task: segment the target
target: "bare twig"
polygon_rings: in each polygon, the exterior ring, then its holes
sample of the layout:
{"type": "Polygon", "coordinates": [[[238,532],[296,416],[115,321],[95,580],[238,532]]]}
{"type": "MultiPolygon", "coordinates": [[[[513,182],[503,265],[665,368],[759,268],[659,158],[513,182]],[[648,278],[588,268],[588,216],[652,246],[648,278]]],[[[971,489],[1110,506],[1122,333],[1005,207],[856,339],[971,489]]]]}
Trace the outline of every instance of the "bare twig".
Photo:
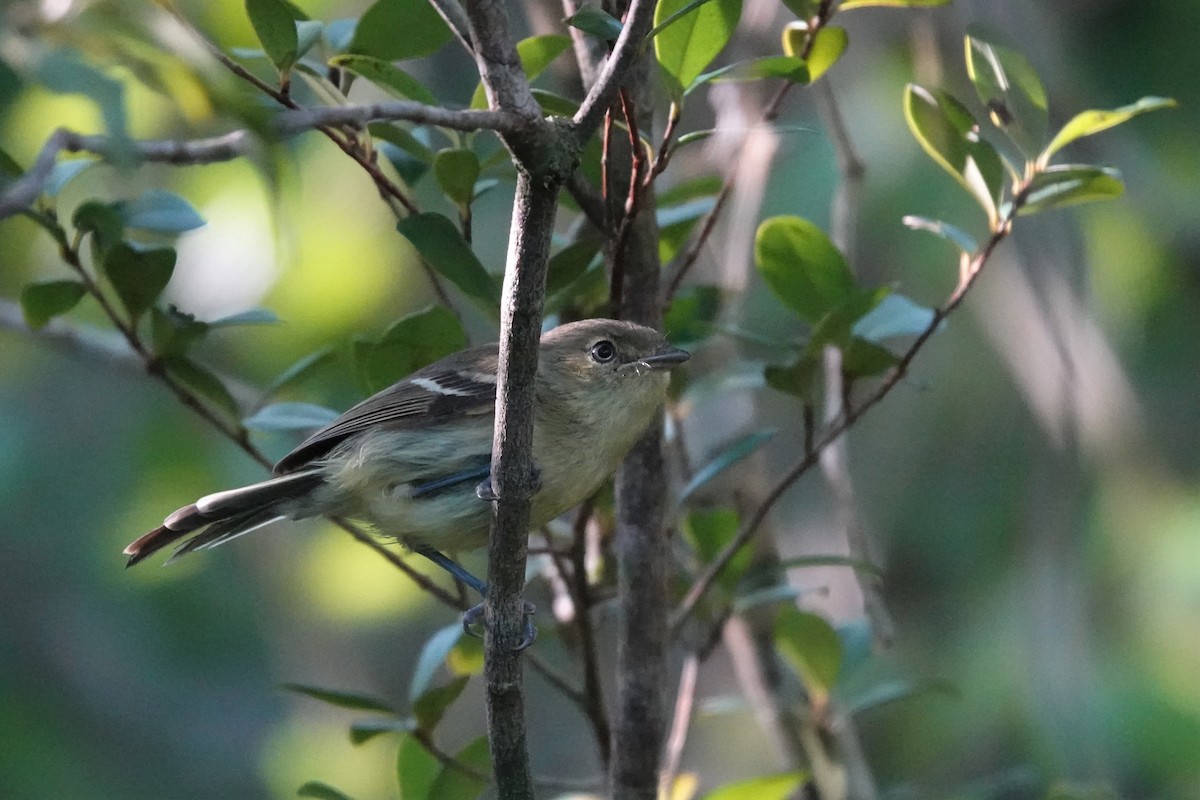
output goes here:
{"type": "Polygon", "coordinates": [[[677,777],[692,718],[700,659],[699,655],[694,652],[688,654],[685,658],[680,674],[671,726],[665,747],[665,753],[661,773],[659,793],[661,797],[670,797],[672,788],[677,777]]]}
{"type": "Polygon", "coordinates": [[[613,47],[613,51],[600,70],[599,74],[573,119],[577,135],[581,141],[587,139],[600,123],[603,116],[615,100],[629,70],[640,55],[645,37],[652,25],[655,3],[651,0],[633,0],[629,5],[621,32],[613,47]]]}
{"type": "Polygon", "coordinates": [[[594,495],[581,505],[577,512],[574,525],[571,558],[572,569],[569,583],[575,604],[575,620],[580,639],[581,658],[584,672],[583,692],[586,702],[584,710],[593,729],[603,768],[607,771],[611,758],[610,726],[606,710],[599,670],[599,660],[595,634],[591,616],[593,601],[586,564],[586,528],[594,510],[595,500],[594,495]]]}

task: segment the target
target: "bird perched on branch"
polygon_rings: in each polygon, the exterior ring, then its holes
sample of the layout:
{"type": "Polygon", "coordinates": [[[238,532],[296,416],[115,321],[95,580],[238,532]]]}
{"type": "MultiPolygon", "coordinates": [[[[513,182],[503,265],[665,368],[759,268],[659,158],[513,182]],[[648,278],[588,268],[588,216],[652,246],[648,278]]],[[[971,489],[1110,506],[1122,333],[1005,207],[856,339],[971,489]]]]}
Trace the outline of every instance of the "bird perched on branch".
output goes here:
{"type": "MultiPolygon", "coordinates": [[[[494,343],[458,352],[424,368],[358,404],[303,442],[275,465],[273,478],[247,486],[207,495],[169,515],[163,524],[125,547],[129,567],[179,540],[171,559],[219,545],[278,520],[326,516],[361,519],[437,563],[483,594],[485,585],[443,553],[484,546],[490,526],[489,483],[499,347],[494,343]]],[[[669,370],[690,357],[652,329],[624,321],[591,319],[559,326],[541,337],[537,370],[532,454],[539,485],[532,499],[531,527],[542,526],[597,491],[652,420],[665,399],[669,370]]]]}

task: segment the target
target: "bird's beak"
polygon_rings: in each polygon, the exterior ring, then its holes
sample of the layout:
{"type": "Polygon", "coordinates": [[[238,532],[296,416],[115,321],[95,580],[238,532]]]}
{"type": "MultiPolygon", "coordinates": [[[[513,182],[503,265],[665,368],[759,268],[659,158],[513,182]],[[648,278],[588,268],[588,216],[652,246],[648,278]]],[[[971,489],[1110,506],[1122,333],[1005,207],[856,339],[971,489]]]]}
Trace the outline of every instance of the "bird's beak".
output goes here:
{"type": "Polygon", "coordinates": [[[654,370],[668,370],[690,359],[690,353],[681,349],[668,345],[659,352],[641,359],[634,363],[654,370]]]}

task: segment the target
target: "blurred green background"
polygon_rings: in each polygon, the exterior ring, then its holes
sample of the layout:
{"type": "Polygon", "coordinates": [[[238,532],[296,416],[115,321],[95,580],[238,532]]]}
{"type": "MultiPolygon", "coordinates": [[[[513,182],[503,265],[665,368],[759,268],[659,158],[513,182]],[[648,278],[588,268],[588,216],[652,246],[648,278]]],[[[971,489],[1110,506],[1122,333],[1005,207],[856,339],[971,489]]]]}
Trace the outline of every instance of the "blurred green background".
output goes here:
{"type": "MultiPolygon", "coordinates": [[[[1148,94],[1176,97],[1181,105],[1072,146],[1078,160],[1121,167],[1128,191],[1119,201],[1022,220],[963,309],[920,357],[909,380],[851,432],[850,458],[862,520],[886,552],[886,599],[897,626],[895,646],[847,665],[845,696],[898,682],[941,687],[863,712],[856,719],[881,789],[891,798],[1040,798],[1055,784],[1126,798],[1200,798],[1200,249],[1195,44],[1200,8],[1193,0],[960,0],[947,10],[846,12],[851,49],[829,76],[867,170],[854,268],[933,306],[953,287],[956,259],[944,243],[901,226],[905,213],[944,218],[980,233],[984,225],[956,185],[924,156],[903,125],[900,91],[911,80],[971,96],[962,64],[962,35],[973,26],[1018,46],[1043,75],[1058,125],[1080,109],[1116,107],[1148,94]]],[[[352,716],[279,689],[290,682],[361,691],[402,705],[421,643],[455,619],[350,537],[321,524],[280,526],[170,567],[123,570],[122,546],[197,495],[261,477],[260,469],[134,368],[71,353],[26,332],[0,330],[0,794],[6,798],[288,798],[305,780],[322,779],[360,798],[394,796],[394,746],[383,737],[356,748],[345,735],[352,716]]],[[[287,396],[341,409],[361,397],[347,355],[352,338],[378,336],[393,319],[434,302],[424,277],[369,180],[325,140],[311,133],[254,160],[202,167],[92,168],[64,190],[60,211],[91,197],[119,200],[159,186],[186,196],[209,224],[184,238],[168,299],[205,320],[259,305],[275,311],[281,325],[223,330],[204,343],[203,362],[260,387],[300,357],[331,344],[337,357],[287,396]]],[[[234,125],[209,98],[247,98],[160,9],[140,2],[9,1],[0,11],[0,147],[27,165],[57,125],[98,133],[104,126],[92,101],[41,88],[29,48],[75,48],[125,85],[130,133],[148,139],[215,135],[234,125]],[[167,95],[137,80],[145,64],[156,65],[167,95]]],[[[771,337],[794,336],[793,321],[753,276],[749,238],[762,215],[791,213],[827,224],[838,172],[811,93],[793,92],[781,121],[806,128],[745,151],[711,149],[673,164],[665,185],[778,151],[744,195],[751,216],[728,216],[695,277],[729,287],[723,321],[771,337]]],[[[695,397],[684,429],[694,460],[745,431],[774,425],[784,432],[736,479],[753,489],[788,464],[799,446],[798,411],[792,400],[759,387],[695,397]]],[[[773,746],[746,709],[702,705],[683,762],[707,786],[778,769],[773,746]]],[[[599,771],[581,716],[529,673],[534,772],[585,779],[599,771]]],[[[816,474],[788,494],[770,525],[785,554],[830,552],[835,512],[816,474]]],[[[51,240],[27,219],[0,222],[0,296],[14,300],[25,282],[67,277],[51,240]]],[[[862,612],[855,588],[840,570],[797,572],[811,604],[854,631],[862,612]]],[[[447,104],[467,104],[475,84],[467,57],[453,45],[410,67],[447,104]]],[[[512,191],[507,181],[476,205],[475,250],[491,270],[502,269],[512,191]]],[[[224,49],[255,46],[241,3],[179,3],[180,9],[224,49]]],[[[776,52],[782,12],[773,2],[747,2],[742,31],[724,58],[776,52]]],[[[451,752],[483,732],[482,699],[474,681],[440,733],[451,752]]],[[[693,380],[733,370],[755,355],[718,336],[692,363],[693,380]]],[[[702,699],[737,694],[729,658],[719,652],[701,671],[702,699]]],[[[300,0],[307,13],[326,21],[360,14],[366,3],[300,0]]],[[[511,6],[517,28],[547,33],[562,14],[551,2],[526,16],[511,6]]],[[[691,102],[684,124],[705,128],[725,105],[691,102]]],[[[476,342],[494,338],[493,327],[457,297],[476,342]]],[[[536,646],[567,673],[576,668],[553,635],[536,646]]],[[[296,439],[267,433],[256,440],[272,457],[284,454],[296,439]]],[[[578,96],[569,68],[543,79],[560,92],[578,96]]],[[[418,183],[423,206],[453,214],[434,189],[418,183]]],[[[70,319],[101,325],[86,301],[70,319]]],[[[601,609],[600,634],[609,641],[612,620],[601,609]]]]}

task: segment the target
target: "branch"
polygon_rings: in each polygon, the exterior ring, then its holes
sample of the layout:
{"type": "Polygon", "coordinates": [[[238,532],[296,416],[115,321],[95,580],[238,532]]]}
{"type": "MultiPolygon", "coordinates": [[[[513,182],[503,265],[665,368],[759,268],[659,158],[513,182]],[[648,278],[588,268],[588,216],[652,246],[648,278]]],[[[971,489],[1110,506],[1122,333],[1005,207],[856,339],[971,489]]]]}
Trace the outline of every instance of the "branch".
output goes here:
{"type": "Polygon", "coordinates": [[[429,0],[430,3],[443,19],[463,47],[469,52],[474,53],[470,30],[470,23],[462,7],[457,0],[429,0]]]}
{"type": "Polygon", "coordinates": [[[410,101],[387,101],[373,104],[304,108],[283,112],[274,122],[274,129],[285,136],[312,129],[349,124],[361,126],[375,120],[400,120],[433,125],[463,131],[493,130],[499,133],[512,133],[528,125],[527,119],[508,111],[464,109],[457,110],[410,101]]]}
{"type": "Polygon", "coordinates": [[[580,141],[586,141],[599,125],[605,114],[616,99],[630,68],[640,57],[646,44],[646,37],[652,26],[655,4],[654,0],[632,0],[627,11],[621,33],[615,42],[613,50],[601,69],[599,74],[573,119],[577,136],[580,141]]]}
{"type": "Polygon", "coordinates": [[[502,109],[528,120],[541,120],[543,113],[532,92],[520,62],[514,41],[509,33],[508,19],[504,4],[498,0],[467,0],[466,11],[470,23],[476,61],[490,106],[494,109],[502,109]]]}
{"type": "Polygon", "coordinates": [[[818,461],[820,453],[891,392],[907,373],[917,355],[950,314],[959,306],[997,246],[1011,233],[1014,218],[1023,202],[1027,186],[1021,186],[1015,191],[1009,215],[1001,220],[980,251],[970,258],[964,254],[960,281],[944,306],[935,310],[929,324],[914,340],[880,384],[856,407],[847,409],[836,421],[827,426],[823,434],[783,476],[774,486],[760,505],[744,524],[735,537],[718,555],[685,595],[670,625],[670,636],[676,636],[701,599],[739,551],[754,535],[772,507],[793,484],[818,461]]]}

